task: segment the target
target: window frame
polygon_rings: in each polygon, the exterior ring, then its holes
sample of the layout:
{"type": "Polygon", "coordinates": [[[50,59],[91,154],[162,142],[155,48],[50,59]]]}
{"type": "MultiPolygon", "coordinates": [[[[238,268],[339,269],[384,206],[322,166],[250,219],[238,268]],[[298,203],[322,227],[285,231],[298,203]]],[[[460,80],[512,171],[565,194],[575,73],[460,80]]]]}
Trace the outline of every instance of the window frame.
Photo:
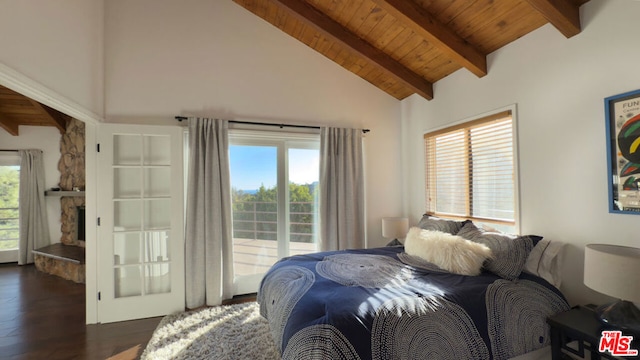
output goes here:
{"type": "MultiPolygon", "coordinates": [[[[308,129],[297,131],[279,131],[259,130],[252,127],[247,128],[240,126],[229,129],[229,146],[237,145],[242,146],[269,146],[277,148],[277,210],[278,214],[277,221],[277,259],[290,256],[290,211],[289,207],[290,195],[288,189],[289,178],[288,173],[289,166],[287,153],[289,149],[307,149],[320,150],[320,136],[319,131],[308,131],[308,129]]],[[[234,273],[234,295],[244,294],[255,291],[251,288],[253,280],[259,281],[265,274],[261,274],[253,279],[240,280],[234,273]]],[[[319,226],[315,225],[316,231],[313,235],[317,252],[319,248],[319,226]]],[[[314,216],[315,221],[318,222],[318,216],[314,216]]]]}
{"type": "MultiPolygon", "coordinates": [[[[269,146],[276,147],[277,151],[277,161],[278,213],[283,215],[278,217],[277,233],[278,243],[278,258],[289,256],[289,243],[290,239],[289,228],[289,211],[288,207],[290,194],[287,186],[289,181],[288,172],[288,156],[286,153],[290,148],[301,149],[320,149],[320,139],[318,134],[313,134],[289,132],[277,132],[253,130],[245,130],[229,129],[229,146],[235,145],[244,146],[269,146]],[[288,241],[280,241],[280,239],[288,239],[288,241]]],[[[315,234],[316,239],[319,238],[319,234],[315,234]]]]}
{"type": "Polygon", "coordinates": [[[520,227],[520,219],[519,165],[517,119],[516,104],[491,111],[459,121],[453,124],[427,131],[423,134],[423,142],[425,174],[425,214],[456,220],[471,220],[491,227],[496,226],[509,228],[509,232],[519,233],[520,227]],[[468,136],[470,129],[503,119],[510,115],[511,117],[512,151],[513,161],[513,220],[508,220],[475,216],[471,215],[473,199],[473,178],[470,170],[472,165],[469,161],[465,162],[464,170],[467,175],[465,195],[466,203],[465,215],[436,212],[430,199],[437,189],[430,189],[429,154],[429,145],[427,139],[436,136],[460,130],[466,130],[465,142],[467,151],[467,160],[471,154],[470,137],[468,136]]]}

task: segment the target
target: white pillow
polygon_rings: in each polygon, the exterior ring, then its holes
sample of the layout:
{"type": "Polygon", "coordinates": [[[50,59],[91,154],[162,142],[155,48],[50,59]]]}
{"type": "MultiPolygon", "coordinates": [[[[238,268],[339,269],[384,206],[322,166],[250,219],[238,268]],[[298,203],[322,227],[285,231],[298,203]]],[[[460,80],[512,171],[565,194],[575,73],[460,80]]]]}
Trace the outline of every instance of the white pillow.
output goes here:
{"type": "Polygon", "coordinates": [[[557,288],[560,288],[561,282],[561,267],[563,256],[563,251],[564,243],[557,241],[551,241],[544,237],[532,250],[527,259],[523,271],[541,277],[546,280],[557,288]]]}
{"type": "Polygon", "coordinates": [[[455,274],[475,276],[480,274],[482,266],[484,261],[492,256],[492,252],[486,245],[470,241],[458,236],[442,232],[422,229],[413,226],[409,231],[405,240],[405,252],[410,255],[419,257],[445,270],[455,274]]]}

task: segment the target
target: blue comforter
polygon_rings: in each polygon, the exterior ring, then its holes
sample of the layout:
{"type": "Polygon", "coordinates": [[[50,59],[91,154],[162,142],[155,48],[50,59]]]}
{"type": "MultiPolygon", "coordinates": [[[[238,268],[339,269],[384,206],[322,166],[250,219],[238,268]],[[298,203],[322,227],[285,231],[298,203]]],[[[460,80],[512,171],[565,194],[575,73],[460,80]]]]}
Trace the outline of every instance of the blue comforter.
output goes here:
{"type": "Polygon", "coordinates": [[[403,247],[380,248],[317,253],[286,258],[275,264],[263,278],[258,295],[261,313],[269,322],[273,337],[284,359],[507,359],[551,344],[546,317],[570,308],[562,294],[543,279],[523,273],[516,281],[505,280],[487,271],[478,276],[465,276],[448,273],[434,265],[405,253],[403,247]]]}

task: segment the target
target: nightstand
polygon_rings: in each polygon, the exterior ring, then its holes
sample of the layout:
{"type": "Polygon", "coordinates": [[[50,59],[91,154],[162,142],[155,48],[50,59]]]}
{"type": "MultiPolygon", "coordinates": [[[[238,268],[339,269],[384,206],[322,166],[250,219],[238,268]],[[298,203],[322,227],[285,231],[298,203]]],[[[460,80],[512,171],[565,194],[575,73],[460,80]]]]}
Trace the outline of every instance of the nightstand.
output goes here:
{"type": "MultiPolygon", "coordinates": [[[[557,360],[566,359],[562,350],[584,358],[585,354],[585,350],[589,351],[592,360],[597,360],[602,358],[611,359],[619,359],[608,354],[599,352],[598,348],[602,330],[614,330],[609,327],[605,327],[599,320],[593,309],[595,306],[578,306],[567,311],[548,318],[547,323],[551,326],[552,359],[557,360]],[[577,349],[572,348],[567,346],[567,344],[577,340],[577,349]]],[[[638,342],[635,338],[631,348],[637,349],[638,342]]]]}
{"type": "Polygon", "coordinates": [[[404,245],[397,239],[395,239],[386,244],[386,246],[399,246],[404,245]]]}

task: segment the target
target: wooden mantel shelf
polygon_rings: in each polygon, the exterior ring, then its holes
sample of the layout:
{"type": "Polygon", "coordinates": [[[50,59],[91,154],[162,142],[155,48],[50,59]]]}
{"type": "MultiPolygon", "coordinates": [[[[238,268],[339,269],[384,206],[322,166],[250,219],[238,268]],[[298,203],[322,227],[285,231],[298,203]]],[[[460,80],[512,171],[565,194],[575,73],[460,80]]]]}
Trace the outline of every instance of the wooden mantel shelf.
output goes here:
{"type": "Polygon", "coordinates": [[[57,191],[47,190],[49,191],[45,191],[45,196],[57,196],[61,197],[80,196],[85,196],[85,191],[57,191]]]}

